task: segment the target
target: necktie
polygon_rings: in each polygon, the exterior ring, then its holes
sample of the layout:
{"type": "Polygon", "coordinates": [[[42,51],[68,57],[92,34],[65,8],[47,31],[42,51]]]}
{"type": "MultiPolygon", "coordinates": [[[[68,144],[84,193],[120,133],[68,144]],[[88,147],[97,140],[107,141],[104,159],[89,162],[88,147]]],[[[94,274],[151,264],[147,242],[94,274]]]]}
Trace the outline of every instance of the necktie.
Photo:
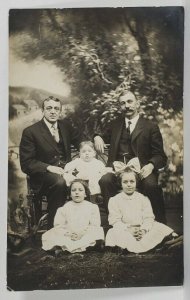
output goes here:
{"type": "Polygon", "coordinates": [[[131,121],[128,121],[127,133],[128,132],[130,135],[130,125],[132,124],[131,121]]]}
{"type": "Polygon", "coordinates": [[[57,143],[59,143],[60,140],[59,135],[58,128],[55,128],[55,125],[52,125],[52,135],[56,142],[57,143]]]}

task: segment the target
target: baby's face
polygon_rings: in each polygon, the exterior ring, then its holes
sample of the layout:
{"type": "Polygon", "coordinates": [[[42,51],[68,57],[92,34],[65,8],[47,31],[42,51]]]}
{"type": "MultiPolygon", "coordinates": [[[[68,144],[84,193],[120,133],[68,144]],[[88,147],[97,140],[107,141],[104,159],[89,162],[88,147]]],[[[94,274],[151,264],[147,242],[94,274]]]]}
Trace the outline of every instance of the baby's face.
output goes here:
{"type": "Polygon", "coordinates": [[[73,201],[79,203],[83,201],[86,195],[84,186],[79,182],[76,182],[72,184],[71,189],[71,197],[73,201]]]}
{"type": "Polygon", "coordinates": [[[88,162],[89,162],[95,157],[95,153],[94,149],[90,147],[90,146],[86,144],[86,145],[83,146],[80,150],[80,157],[83,161],[88,162]]]}
{"type": "Polygon", "coordinates": [[[124,173],[122,177],[121,183],[123,191],[128,195],[132,195],[135,192],[136,188],[136,180],[135,175],[132,171],[131,173],[124,173]]]}

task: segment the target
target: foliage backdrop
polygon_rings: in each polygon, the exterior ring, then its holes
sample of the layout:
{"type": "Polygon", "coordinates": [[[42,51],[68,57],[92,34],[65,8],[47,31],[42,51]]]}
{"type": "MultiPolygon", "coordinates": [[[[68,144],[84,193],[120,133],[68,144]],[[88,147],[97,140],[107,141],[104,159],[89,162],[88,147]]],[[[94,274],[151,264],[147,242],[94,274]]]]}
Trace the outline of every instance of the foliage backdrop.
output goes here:
{"type": "Polygon", "coordinates": [[[10,38],[14,39],[15,43],[14,51],[20,59],[31,63],[38,59],[53,62],[62,72],[64,81],[70,85],[71,89],[70,100],[74,99],[75,111],[68,116],[72,121],[78,127],[90,138],[100,125],[103,131],[116,116],[120,113],[118,105],[118,95],[125,88],[134,88],[141,102],[141,113],[150,119],[158,121],[163,135],[165,149],[169,159],[168,175],[182,176],[182,160],[183,138],[182,128],[183,84],[183,8],[179,7],[141,8],[135,8],[96,8],[76,9],[10,10],[10,38]]]}

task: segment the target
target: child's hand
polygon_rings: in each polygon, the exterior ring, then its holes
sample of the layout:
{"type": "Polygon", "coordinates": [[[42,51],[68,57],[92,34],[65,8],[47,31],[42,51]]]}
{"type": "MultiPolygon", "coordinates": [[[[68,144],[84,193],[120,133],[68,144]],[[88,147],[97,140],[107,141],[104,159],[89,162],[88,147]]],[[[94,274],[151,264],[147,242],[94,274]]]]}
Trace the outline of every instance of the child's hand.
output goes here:
{"type": "Polygon", "coordinates": [[[139,241],[140,241],[145,234],[146,234],[146,230],[142,229],[139,229],[134,236],[138,242],[139,241]]]}
{"type": "Polygon", "coordinates": [[[139,231],[139,227],[135,226],[131,226],[126,229],[135,237],[137,236],[139,231]]]}
{"type": "Polygon", "coordinates": [[[75,241],[79,239],[77,234],[76,233],[72,233],[71,236],[71,240],[75,241]]]}
{"type": "Polygon", "coordinates": [[[81,233],[72,233],[71,236],[71,240],[76,241],[76,240],[80,240],[82,238],[83,234],[81,233]]]}
{"type": "Polygon", "coordinates": [[[139,226],[132,226],[127,229],[127,230],[134,236],[137,241],[141,240],[144,235],[146,234],[146,230],[144,229],[139,229],[139,226]]]}
{"type": "Polygon", "coordinates": [[[64,178],[66,182],[67,186],[70,186],[71,182],[75,179],[77,178],[73,175],[68,173],[65,173],[64,176],[64,178]]]}

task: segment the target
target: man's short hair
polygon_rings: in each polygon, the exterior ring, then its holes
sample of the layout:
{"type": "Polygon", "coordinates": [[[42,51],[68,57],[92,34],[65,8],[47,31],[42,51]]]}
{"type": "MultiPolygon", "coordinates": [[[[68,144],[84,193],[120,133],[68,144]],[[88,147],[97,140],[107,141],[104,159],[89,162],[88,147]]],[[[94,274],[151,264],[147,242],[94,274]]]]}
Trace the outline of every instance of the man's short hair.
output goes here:
{"type": "Polygon", "coordinates": [[[129,93],[133,94],[138,101],[139,94],[136,92],[132,90],[123,90],[119,95],[119,99],[122,95],[123,96],[129,93]]]}
{"type": "Polygon", "coordinates": [[[52,100],[56,102],[59,102],[62,108],[62,104],[60,100],[61,99],[56,98],[53,96],[49,96],[49,97],[44,100],[43,99],[42,106],[43,111],[44,109],[44,103],[49,101],[52,100]]]}

